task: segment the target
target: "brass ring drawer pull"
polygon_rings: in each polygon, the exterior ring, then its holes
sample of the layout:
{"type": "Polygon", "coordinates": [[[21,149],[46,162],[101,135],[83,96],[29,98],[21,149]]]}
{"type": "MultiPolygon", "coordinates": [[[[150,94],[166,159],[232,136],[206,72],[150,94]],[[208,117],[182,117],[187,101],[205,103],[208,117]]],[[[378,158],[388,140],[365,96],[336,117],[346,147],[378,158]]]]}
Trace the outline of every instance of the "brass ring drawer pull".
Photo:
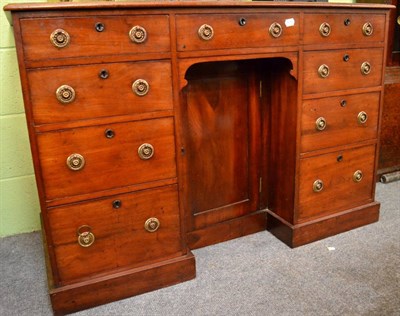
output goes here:
{"type": "Polygon", "coordinates": [[[325,129],[327,125],[326,120],[324,117],[319,117],[316,121],[316,129],[320,131],[321,131],[325,129]]]}
{"type": "Polygon", "coordinates": [[[69,169],[73,171],[77,171],[81,170],[84,166],[85,164],[85,160],[83,156],[77,153],[73,153],[75,154],[72,154],[67,158],[66,163],[69,169]]]}
{"type": "Polygon", "coordinates": [[[363,62],[361,66],[361,71],[363,75],[368,75],[371,71],[371,66],[369,62],[363,62]]]}
{"type": "Polygon", "coordinates": [[[201,39],[206,40],[210,40],[212,39],[214,35],[214,31],[212,27],[213,26],[211,26],[207,24],[202,24],[198,30],[198,35],[201,39]]]}
{"type": "Polygon", "coordinates": [[[368,116],[366,112],[362,111],[358,113],[357,119],[359,124],[365,124],[368,118],[368,116]]]}
{"type": "Polygon", "coordinates": [[[56,97],[58,101],[64,104],[67,104],[73,102],[75,99],[76,95],[75,91],[71,86],[67,85],[63,85],[56,89],[56,97]]]}
{"type": "Polygon", "coordinates": [[[151,144],[147,143],[143,143],[145,144],[140,145],[138,149],[138,154],[141,160],[147,160],[153,157],[154,153],[154,148],[151,144]]]}
{"type": "Polygon", "coordinates": [[[145,28],[141,26],[137,25],[133,27],[132,27],[130,31],[129,32],[129,36],[132,42],[139,44],[143,43],[147,38],[147,32],[145,28]]]}
{"type": "Polygon", "coordinates": [[[330,69],[329,68],[326,64],[322,64],[318,69],[318,74],[319,72],[320,77],[325,78],[327,78],[328,77],[330,73],[330,69]]]}
{"type": "Polygon", "coordinates": [[[331,32],[331,26],[327,23],[325,22],[320,25],[319,30],[320,34],[325,37],[329,36],[331,32]]]}
{"type": "Polygon", "coordinates": [[[160,226],[160,221],[156,218],[155,217],[147,219],[144,225],[145,230],[152,233],[158,230],[160,226]]]}
{"type": "Polygon", "coordinates": [[[80,226],[77,231],[78,237],[78,244],[82,247],[86,248],[90,246],[94,243],[95,239],[95,237],[93,233],[91,232],[92,228],[91,227],[87,225],[82,225],[84,226],[80,226]]]}
{"type": "Polygon", "coordinates": [[[269,33],[275,38],[277,38],[281,36],[282,34],[282,27],[279,23],[275,22],[273,23],[272,23],[269,29],[269,33]]]}
{"type": "Polygon", "coordinates": [[[56,29],[56,30],[52,32],[50,36],[50,40],[53,45],[58,48],[63,48],[67,46],[70,42],[70,35],[65,30],[61,29],[56,29]]]}
{"type": "Polygon", "coordinates": [[[363,174],[361,170],[356,170],[358,171],[354,172],[353,177],[353,181],[357,183],[361,181],[363,177],[363,174]]]}
{"type": "Polygon", "coordinates": [[[313,191],[317,193],[322,191],[324,187],[323,181],[319,179],[315,181],[314,180],[313,187],[313,191]]]}
{"type": "Polygon", "coordinates": [[[365,36],[371,36],[373,33],[373,27],[371,23],[369,22],[368,22],[364,24],[362,28],[362,31],[365,36]]]}
{"type": "Polygon", "coordinates": [[[149,85],[147,81],[143,79],[138,79],[134,81],[132,85],[132,89],[135,94],[139,96],[145,96],[149,91],[149,85]]]}

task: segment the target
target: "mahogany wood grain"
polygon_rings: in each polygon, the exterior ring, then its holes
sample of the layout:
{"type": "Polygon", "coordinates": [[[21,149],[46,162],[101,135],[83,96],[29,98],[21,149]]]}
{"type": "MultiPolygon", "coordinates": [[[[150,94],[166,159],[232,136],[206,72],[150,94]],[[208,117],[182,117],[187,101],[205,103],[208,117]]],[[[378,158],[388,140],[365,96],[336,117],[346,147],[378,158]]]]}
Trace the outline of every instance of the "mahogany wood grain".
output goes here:
{"type": "Polygon", "coordinates": [[[376,171],[381,104],[390,6],[372,5],[220,1],[210,2],[165,1],[161,2],[30,4],[7,5],[5,11],[12,11],[24,101],[42,212],[52,305],[56,314],[68,313],[159,288],[193,278],[195,274],[194,258],[187,246],[197,248],[267,229],[289,245],[294,247],[377,221],[380,204],[374,201],[374,175],[376,171]],[[77,245],[77,227],[89,224],[96,237],[95,243],[86,250],[77,245]],[[62,84],[71,84],[77,93],[75,102],[62,106],[55,98],[55,90],[62,84]],[[50,41],[50,33],[61,28],[69,32],[71,41],[65,48],[55,48],[50,41]],[[150,82],[150,93],[142,98],[133,95],[131,87],[137,76],[150,82]],[[135,24],[145,27],[148,37],[143,44],[135,44],[129,39],[128,32],[135,24]],[[83,154],[86,166],[78,172],[68,169],[65,159],[73,153],[83,154]],[[138,158],[137,149],[143,143],[151,143],[155,149],[155,157],[145,161],[138,158]],[[161,219],[160,230],[152,234],[143,230],[143,222],[151,216],[161,219]],[[199,39],[198,28],[206,23],[214,27],[214,37],[208,41],[199,39]],[[273,39],[268,28],[274,21],[282,25],[282,35],[273,39]],[[326,131],[315,132],[315,119],[321,116],[328,120],[326,131]],[[316,177],[324,180],[325,189],[317,194],[311,190],[316,177]],[[331,34],[325,38],[318,32],[322,22],[331,23],[331,34]],[[374,30],[371,37],[364,36],[360,28],[366,22],[372,22],[374,30]],[[364,125],[354,125],[359,111],[367,111],[368,119],[364,125]],[[322,63],[330,66],[330,75],[324,79],[317,72],[322,63]],[[363,171],[363,179],[357,184],[351,179],[356,170],[363,171]],[[361,74],[361,63],[371,63],[371,74],[361,74]],[[100,69],[109,70],[109,79],[98,79],[100,69]],[[114,210],[110,203],[118,197],[123,206],[114,210]],[[337,109],[337,102],[347,98],[347,107],[337,109]],[[95,30],[96,22],[104,23],[104,30],[95,30]],[[113,129],[113,137],[106,138],[105,129],[113,129]]]}
{"type": "Polygon", "coordinates": [[[245,12],[238,14],[227,14],[221,15],[217,13],[200,14],[192,15],[176,15],[177,39],[177,51],[195,51],[232,48],[251,48],[275,46],[286,46],[297,45],[299,38],[299,18],[298,14],[288,13],[261,13],[255,14],[245,12]],[[210,40],[204,40],[198,36],[198,30],[204,24],[210,25],[213,29],[215,34],[210,40]],[[282,35],[276,38],[269,33],[269,28],[274,23],[279,23],[282,28],[282,35]],[[244,25],[239,24],[241,18],[245,20],[244,25]],[[291,19],[291,23],[286,22],[291,19]],[[284,23],[288,23],[287,27],[284,23]]]}
{"type": "Polygon", "coordinates": [[[399,130],[400,114],[400,67],[391,67],[386,69],[386,76],[385,81],[381,128],[380,133],[380,144],[379,155],[378,174],[381,175],[384,173],[392,172],[400,169],[400,134],[399,130]]]}
{"type": "Polygon", "coordinates": [[[267,215],[265,210],[260,210],[247,215],[234,218],[230,220],[220,222],[214,225],[210,225],[200,229],[187,232],[187,242],[190,249],[195,249],[215,244],[220,242],[224,242],[233,239],[266,230],[267,222],[267,215]]]}
{"type": "Polygon", "coordinates": [[[375,153],[375,145],[370,146],[335,152],[319,156],[303,159],[300,161],[299,178],[299,189],[297,219],[294,223],[299,223],[311,220],[311,219],[338,212],[342,210],[370,202],[372,199],[372,189],[375,179],[374,175],[375,153]],[[323,180],[323,190],[319,192],[313,192],[313,183],[317,180],[323,180]],[[353,181],[353,174],[358,170],[362,171],[363,176],[360,182],[353,181]]]}
{"type": "Polygon", "coordinates": [[[186,101],[184,118],[186,141],[185,156],[188,165],[187,188],[188,212],[194,215],[192,230],[247,214],[256,209],[258,192],[257,187],[257,155],[259,151],[257,145],[253,145],[258,136],[251,132],[252,128],[249,124],[250,118],[257,116],[254,102],[249,102],[251,87],[251,81],[247,72],[246,63],[233,62],[223,63],[201,63],[188,70],[186,77],[188,84],[184,91],[186,101]]]}
{"type": "Polygon", "coordinates": [[[109,124],[102,126],[88,127],[38,134],[38,145],[45,190],[46,200],[53,200],[58,198],[85,194],[97,191],[116,188],[124,186],[176,177],[174,136],[173,131],[173,122],[171,118],[164,118],[160,119],[140,121],[136,122],[109,124]],[[85,165],[82,170],[74,171],[69,169],[66,163],[67,157],[76,152],[84,157],[85,165]],[[154,148],[154,156],[147,160],[139,159],[138,148],[144,143],[150,143],[154,148]],[[116,135],[112,138],[107,138],[104,133],[109,128],[116,135]]]}
{"type": "Polygon", "coordinates": [[[21,30],[23,41],[23,47],[26,59],[31,60],[56,59],[70,57],[95,56],[135,53],[168,52],[170,48],[169,39],[168,15],[139,15],[126,14],[114,16],[100,16],[70,17],[66,16],[53,18],[33,19],[21,19],[21,30]],[[57,48],[50,41],[50,36],[56,29],[62,29],[70,34],[70,42],[65,48],[57,48]],[[136,25],[143,26],[146,30],[148,39],[142,43],[138,44],[133,42],[129,37],[129,31],[136,25]],[[104,31],[100,32],[96,31],[95,24],[99,22],[104,24],[104,31]],[[161,28],[164,32],[158,32],[161,28]]]}
{"type": "Polygon", "coordinates": [[[28,76],[34,121],[36,125],[80,120],[131,114],[170,110],[172,105],[171,66],[169,61],[116,63],[94,65],[88,65],[73,67],[61,67],[41,69],[28,69],[28,76]],[[72,103],[64,104],[56,99],[56,90],[63,85],[69,85],[74,89],[76,96],[72,103]],[[143,96],[135,94],[131,85],[138,79],[146,80],[149,85],[149,92],[143,96]],[[100,71],[107,71],[109,77],[105,79],[100,78],[100,71]]]}
{"type": "Polygon", "coordinates": [[[305,14],[304,18],[308,21],[304,25],[304,45],[323,43],[328,44],[353,43],[368,43],[379,42],[383,44],[385,37],[385,28],[379,27],[385,23],[385,14],[366,15],[362,13],[352,13],[348,11],[346,12],[332,14],[328,13],[324,14],[305,14]],[[319,30],[322,23],[329,23],[331,30],[329,36],[322,36],[319,30]],[[362,30],[363,26],[367,22],[371,23],[373,28],[373,33],[369,36],[364,35],[362,30]],[[345,20],[349,19],[348,25],[345,24],[345,20]]]}
{"type": "Polygon", "coordinates": [[[295,202],[296,151],[296,143],[292,139],[296,139],[297,129],[297,113],[298,109],[297,100],[297,87],[298,83],[290,74],[290,70],[292,66],[289,60],[283,59],[275,59],[268,63],[263,71],[262,98],[262,103],[264,115],[263,121],[264,145],[262,157],[265,166],[262,177],[262,201],[267,205],[268,209],[289,221],[293,221],[295,202]]]}
{"type": "Polygon", "coordinates": [[[355,88],[361,88],[381,85],[383,64],[383,49],[355,49],[353,50],[324,51],[308,52],[304,52],[304,94],[316,93],[326,91],[345,90],[355,88]],[[326,78],[322,78],[318,72],[319,67],[325,63],[330,69],[330,75],[326,78]],[[371,72],[367,75],[362,74],[361,69],[361,65],[365,62],[369,62],[371,66],[371,72]],[[347,63],[344,59],[345,54],[349,56],[347,63]]]}
{"type": "Polygon", "coordinates": [[[318,149],[332,147],[359,142],[363,140],[374,139],[377,137],[380,93],[376,92],[370,93],[347,95],[317,99],[304,100],[302,110],[301,151],[302,153],[318,149]],[[321,117],[325,119],[326,123],[325,129],[317,131],[316,122],[321,117]],[[363,123],[358,122],[358,116],[363,110],[367,115],[367,121],[363,123]]]}
{"type": "Polygon", "coordinates": [[[178,257],[181,253],[177,189],[176,185],[158,189],[142,191],[77,204],[53,208],[48,211],[49,220],[52,228],[53,246],[56,256],[60,279],[57,285],[71,283],[71,280],[92,277],[101,272],[114,270],[119,268],[139,266],[155,260],[160,260],[172,257],[178,257]],[[95,238],[94,244],[86,248],[82,247],[78,244],[78,228],[84,225],[89,226],[95,238]],[[147,219],[156,217],[160,222],[160,228],[155,232],[151,233],[145,230],[144,225],[147,219]],[[115,208],[112,202],[120,200],[120,208],[115,208]],[[156,201],[152,200],[153,195],[158,197],[156,201]]]}
{"type": "Polygon", "coordinates": [[[338,213],[301,224],[297,225],[292,225],[272,212],[268,211],[267,222],[267,229],[274,235],[290,247],[295,248],[312,242],[357,228],[366,225],[379,221],[379,213],[380,203],[373,202],[359,207],[354,208],[338,213]]]}
{"type": "Polygon", "coordinates": [[[156,288],[158,289],[186,281],[194,278],[196,274],[195,269],[195,259],[192,253],[190,252],[183,256],[148,265],[143,267],[136,268],[113,274],[57,288],[50,290],[50,297],[55,315],[63,315],[92,307],[122,299],[147,292],[156,288]]]}

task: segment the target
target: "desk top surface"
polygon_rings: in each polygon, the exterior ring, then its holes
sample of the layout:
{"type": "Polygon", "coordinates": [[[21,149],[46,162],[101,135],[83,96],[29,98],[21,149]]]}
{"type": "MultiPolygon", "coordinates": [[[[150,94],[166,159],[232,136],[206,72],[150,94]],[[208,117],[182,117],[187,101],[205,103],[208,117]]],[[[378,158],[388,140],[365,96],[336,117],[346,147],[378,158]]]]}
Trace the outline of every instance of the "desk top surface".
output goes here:
{"type": "Polygon", "coordinates": [[[27,11],[50,10],[78,10],[82,9],[89,10],[104,9],[102,10],[125,9],[164,8],[339,8],[379,9],[390,9],[395,7],[391,5],[358,3],[356,4],[343,3],[309,2],[285,2],[263,1],[188,1],[184,1],[138,1],[116,2],[71,2],[49,3],[27,3],[9,4],[4,7],[4,11],[27,11]]]}

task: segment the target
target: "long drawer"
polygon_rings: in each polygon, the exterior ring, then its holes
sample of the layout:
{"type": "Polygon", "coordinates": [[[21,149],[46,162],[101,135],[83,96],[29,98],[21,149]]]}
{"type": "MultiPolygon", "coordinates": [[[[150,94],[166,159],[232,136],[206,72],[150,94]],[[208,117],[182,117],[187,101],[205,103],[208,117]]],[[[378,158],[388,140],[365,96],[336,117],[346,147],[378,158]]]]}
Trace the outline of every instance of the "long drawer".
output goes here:
{"type": "Polygon", "coordinates": [[[375,43],[383,43],[385,31],[385,14],[371,14],[355,13],[345,12],[347,13],[327,14],[304,14],[304,44],[322,44],[375,43]]]}
{"type": "Polygon", "coordinates": [[[372,93],[358,94],[307,100],[303,101],[301,125],[301,152],[306,152],[315,150],[325,148],[354,143],[365,140],[377,138],[377,134],[380,94],[378,91],[372,93]]]}
{"type": "Polygon", "coordinates": [[[44,180],[46,201],[64,197],[78,195],[152,181],[176,177],[174,133],[172,117],[159,119],[123,123],[119,123],[100,126],[79,128],[39,134],[38,139],[39,154],[43,180],[44,180]]]}
{"type": "Polygon", "coordinates": [[[357,88],[363,88],[382,85],[382,74],[383,48],[377,48],[375,49],[355,49],[326,51],[304,52],[304,83],[303,88],[304,94],[309,94],[314,93],[357,88]]]}
{"type": "Polygon", "coordinates": [[[300,166],[300,170],[298,220],[300,222],[337,212],[364,204],[372,200],[372,190],[374,182],[375,145],[334,152],[310,158],[301,159],[300,166]]]}
{"type": "Polygon", "coordinates": [[[156,52],[170,52],[169,15],[121,15],[119,16],[98,16],[21,19],[20,23],[23,43],[23,48],[26,60],[43,60],[76,57],[82,57],[103,56],[119,54],[132,54],[156,52]]]}
{"type": "Polygon", "coordinates": [[[206,14],[176,15],[177,45],[177,51],[209,50],[214,49],[239,48],[253,48],[260,47],[297,45],[299,40],[299,14],[279,13],[274,14],[268,13],[245,13],[241,14],[206,14]]]}
{"type": "Polygon", "coordinates": [[[35,124],[51,123],[128,114],[148,112],[172,109],[172,93],[171,66],[169,61],[158,61],[156,62],[144,62],[116,63],[44,69],[33,69],[28,71],[28,78],[30,85],[30,93],[32,105],[32,111],[35,124]]]}
{"type": "Polygon", "coordinates": [[[86,201],[82,203],[50,209],[48,214],[58,273],[61,283],[84,277],[89,277],[104,271],[108,271],[129,266],[138,266],[157,260],[179,255],[181,250],[177,187],[174,185],[162,188],[136,192],[93,201],[86,201]]]}

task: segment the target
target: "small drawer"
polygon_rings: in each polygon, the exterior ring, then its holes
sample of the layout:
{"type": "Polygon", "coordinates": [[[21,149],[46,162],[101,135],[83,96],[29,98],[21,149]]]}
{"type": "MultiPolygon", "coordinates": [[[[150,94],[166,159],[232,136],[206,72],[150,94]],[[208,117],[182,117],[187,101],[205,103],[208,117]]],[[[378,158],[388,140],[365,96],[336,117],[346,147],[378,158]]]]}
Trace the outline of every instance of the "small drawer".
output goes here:
{"type": "Polygon", "coordinates": [[[40,124],[70,121],[101,117],[141,113],[172,109],[171,66],[169,61],[160,61],[158,62],[146,62],[116,63],[43,69],[34,69],[28,71],[33,117],[35,124],[40,124]]]}
{"type": "Polygon", "coordinates": [[[358,49],[340,50],[326,51],[304,52],[304,94],[341,90],[345,90],[355,88],[363,88],[382,85],[382,71],[383,49],[378,48],[376,49],[358,49]]]}
{"type": "Polygon", "coordinates": [[[119,16],[100,16],[45,18],[20,19],[25,60],[41,60],[79,57],[100,56],[157,52],[170,52],[169,20],[168,15],[123,15],[119,16]]]}
{"type": "Polygon", "coordinates": [[[342,14],[305,14],[304,19],[304,44],[326,44],[369,43],[384,43],[385,27],[385,14],[375,15],[361,13],[363,14],[340,13],[342,14]]]}
{"type": "Polygon", "coordinates": [[[45,189],[46,200],[51,200],[59,198],[78,195],[131,185],[176,177],[174,133],[172,117],[159,119],[123,123],[119,123],[90,127],[85,127],[59,131],[43,133],[38,135],[38,149],[45,189]]]}
{"type": "Polygon", "coordinates": [[[375,139],[377,136],[379,105],[380,101],[380,93],[374,92],[372,93],[358,94],[307,100],[303,101],[301,124],[301,152],[306,152],[331,147],[348,144],[370,139],[375,139]]]}
{"type": "Polygon", "coordinates": [[[375,178],[374,174],[375,152],[375,145],[334,152],[310,158],[301,159],[300,166],[300,178],[298,216],[298,222],[302,222],[348,209],[349,208],[356,207],[373,199],[372,190],[375,178]]]}
{"type": "Polygon", "coordinates": [[[134,267],[181,254],[181,239],[177,189],[175,185],[153,190],[148,190],[116,196],[110,198],[86,202],[49,209],[48,216],[58,272],[61,284],[82,277],[89,277],[102,272],[127,267],[134,267]]]}
{"type": "Polygon", "coordinates": [[[283,13],[273,14],[261,13],[257,14],[251,13],[245,13],[241,14],[207,14],[177,15],[176,19],[177,41],[177,51],[184,51],[236,48],[249,48],[297,45],[299,40],[299,19],[297,14],[283,13]]]}

